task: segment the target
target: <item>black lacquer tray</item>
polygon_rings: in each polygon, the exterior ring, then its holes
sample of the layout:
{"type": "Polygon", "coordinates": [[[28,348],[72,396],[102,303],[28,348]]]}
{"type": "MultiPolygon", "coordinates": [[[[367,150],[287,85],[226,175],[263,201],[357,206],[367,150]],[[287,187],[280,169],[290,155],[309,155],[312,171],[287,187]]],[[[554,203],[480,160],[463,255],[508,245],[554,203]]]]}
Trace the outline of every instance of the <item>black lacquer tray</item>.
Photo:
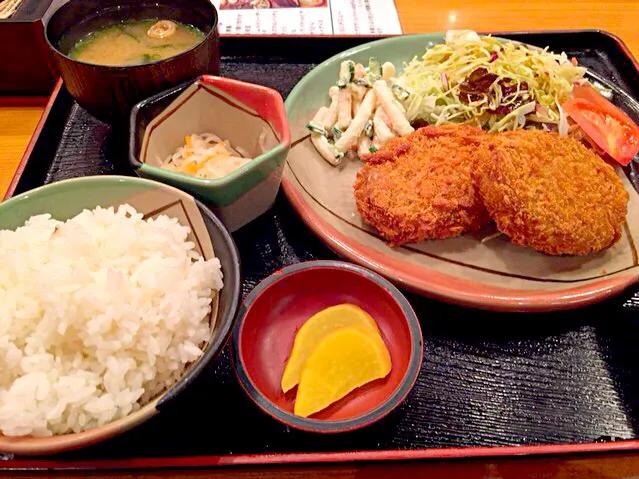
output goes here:
{"type": "MultiPolygon", "coordinates": [[[[87,449],[36,460],[7,457],[0,461],[0,468],[120,468],[396,459],[574,452],[639,448],[639,286],[601,304],[565,312],[532,314],[496,313],[453,306],[406,293],[421,320],[426,345],[420,378],[406,402],[384,420],[364,430],[337,435],[316,435],[289,429],[259,411],[243,393],[234,376],[227,353],[165,411],[147,423],[119,437],[87,449]]],[[[47,112],[13,182],[9,194],[17,194],[46,183],[73,177],[101,174],[133,174],[127,163],[127,136],[99,122],[75,104],[61,84],[52,97],[47,112]]],[[[275,87],[285,96],[305,73],[329,56],[368,40],[363,38],[224,38],[222,42],[222,75],[275,87]]],[[[264,277],[283,266],[312,259],[332,259],[336,256],[314,237],[281,194],[272,210],[234,234],[242,259],[244,296],[264,277]]],[[[639,98],[639,68],[624,45],[615,37],[596,31],[497,34],[558,51],[563,50],[600,75],[639,98]]]]}

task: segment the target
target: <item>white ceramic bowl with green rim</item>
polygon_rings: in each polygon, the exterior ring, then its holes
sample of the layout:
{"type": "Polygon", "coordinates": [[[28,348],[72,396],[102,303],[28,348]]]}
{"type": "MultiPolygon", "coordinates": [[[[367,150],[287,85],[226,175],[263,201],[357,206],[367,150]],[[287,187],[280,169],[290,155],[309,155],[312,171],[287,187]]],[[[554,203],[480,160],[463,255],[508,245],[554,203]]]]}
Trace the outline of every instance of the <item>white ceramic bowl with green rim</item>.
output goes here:
{"type": "Polygon", "coordinates": [[[19,436],[7,437],[0,434],[0,453],[10,453],[22,455],[38,455],[55,453],[85,447],[118,435],[146,421],[166,408],[186,388],[190,386],[223,349],[231,331],[240,297],[240,271],[238,251],[228,231],[208,208],[183,191],[158,182],[133,177],[113,176],[91,176],[57,182],[25,192],[0,204],[0,230],[15,230],[34,215],[49,214],[55,219],[63,221],[80,214],[83,210],[128,204],[148,218],[164,215],[176,219],[181,225],[190,227],[189,241],[193,241],[196,251],[207,259],[217,257],[221,263],[224,285],[212,300],[211,323],[213,327],[211,336],[203,348],[203,354],[194,362],[189,365],[177,382],[137,410],[122,418],[82,432],[44,437],[19,436]]]}

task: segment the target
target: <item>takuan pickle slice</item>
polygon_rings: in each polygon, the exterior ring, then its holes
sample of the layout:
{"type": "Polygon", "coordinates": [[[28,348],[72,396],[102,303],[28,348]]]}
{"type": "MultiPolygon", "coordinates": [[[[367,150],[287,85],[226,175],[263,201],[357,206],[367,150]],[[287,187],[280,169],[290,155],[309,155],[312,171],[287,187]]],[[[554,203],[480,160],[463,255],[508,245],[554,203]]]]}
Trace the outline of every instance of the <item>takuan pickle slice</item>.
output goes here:
{"type": "Polygon", "coordinates": [[[307,417],[324,409],[357,388],[377,379],[383,378],[389,374],[392,366],[389,352],[383,342],[353,326],[334,331],[324,338],[309,357],[302,371],[293,413],[300,416],[307,417]]]}
{"type": "Polygon", "coordinates": [[[349,326],[361,328],[363,331],[367,331],[381,338],[377,325],[371,316],[358,306],[351,304],[340,304],[325,309],[317,313],[307,320],[296,334],[293,346],[281,380],[282,391],[286,393],[298,385],[302,369],[305,363],[318,344],[328,335],[338,329],[349,326]]]}

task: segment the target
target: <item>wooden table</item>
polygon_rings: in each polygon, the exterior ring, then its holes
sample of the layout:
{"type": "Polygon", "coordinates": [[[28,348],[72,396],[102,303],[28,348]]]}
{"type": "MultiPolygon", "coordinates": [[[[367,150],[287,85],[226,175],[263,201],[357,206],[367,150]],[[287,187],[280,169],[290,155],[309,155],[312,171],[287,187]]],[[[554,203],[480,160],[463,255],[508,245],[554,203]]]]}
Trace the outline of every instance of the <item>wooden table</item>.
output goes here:
{"type": "MultiPolygon", "coordinates": [[[[633,54],[639,58],[639,4],[632,0],[610,2],[590,0],[584,1],[559,0],[552,3],[540,0],[514,1],[496,0],[396,0],[404,33],[443,31],[450,29],[474,29],[480,31],[516,31],[550,29],[602,29],[617,35],[626,42],[633,54]]],[[[64,477],[174,477],[195,478],[234,477],[250,479],[265,478],[283,478],[287,479],[328,477],[343,478],[414,477],[418,475],[422,477],[509,478],[625,478],[639,475],[639,454],[623,454],[553,458],[495,459],[449,462],[425,462],[417,464],[375,465],[347,465],[319,467],[247,469],[235,469],[211,471],[157,471],[144,474],[120,473],[105,474],[71,473],[64,477]]],[[[29,100],[27,107],[23,102],[0,100],[0,198],[3,196],[44,108],[45,99],[29,100]]],[[[18,477],[43,477],[35,473],[26,473],[18,477]]],[[[17,477],[17,474],[0,474],[0,477],[17,477]]]]}

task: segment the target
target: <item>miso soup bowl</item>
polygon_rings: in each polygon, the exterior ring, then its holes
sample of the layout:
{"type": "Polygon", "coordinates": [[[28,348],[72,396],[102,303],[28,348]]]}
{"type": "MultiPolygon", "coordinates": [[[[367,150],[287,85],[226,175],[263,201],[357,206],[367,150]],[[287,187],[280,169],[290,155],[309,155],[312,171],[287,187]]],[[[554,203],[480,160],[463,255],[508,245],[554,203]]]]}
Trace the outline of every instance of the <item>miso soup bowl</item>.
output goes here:
{"type": "Polygon", "coordinates": [[[265,212],[273,205],[280,186],[282,173],[290,146],[290,132],[283,100],[279,92],[266,87],[231,79],[205,75],[193,82],[176,87],[137,104],[131,113],[129,161],[139,176],[162,182],[191,193],[209,206],[230,231],[235,231],[265,212]],[[245,150],[253,160],[226,176],[218,179],[205,179],[161,168],[161,163],[185,143],[184,136],[195,134],[212,133],[230,142],[233,147],[245,150]]]}
{"type": "Polygon", "coordinates": [[[219,73],[219,40],[217,11],[209,0],[69,0],[51,15],[45,22],[45,35],[54,65],[62,78],[67,89],[81,107],[100,120],[113,124],[123,124],[126,128],[131,108],[138,102],[154,94],[207,73],[219,73]],[[109,66],[86,63],[72,58],[68,55],[75,44],[88,34],[106,26],[124,21],[152,19],[167,19],[195,26],[205,34],[205,38],[193,47],[177,55],[153,63],[124,66],[109,66]]]}

